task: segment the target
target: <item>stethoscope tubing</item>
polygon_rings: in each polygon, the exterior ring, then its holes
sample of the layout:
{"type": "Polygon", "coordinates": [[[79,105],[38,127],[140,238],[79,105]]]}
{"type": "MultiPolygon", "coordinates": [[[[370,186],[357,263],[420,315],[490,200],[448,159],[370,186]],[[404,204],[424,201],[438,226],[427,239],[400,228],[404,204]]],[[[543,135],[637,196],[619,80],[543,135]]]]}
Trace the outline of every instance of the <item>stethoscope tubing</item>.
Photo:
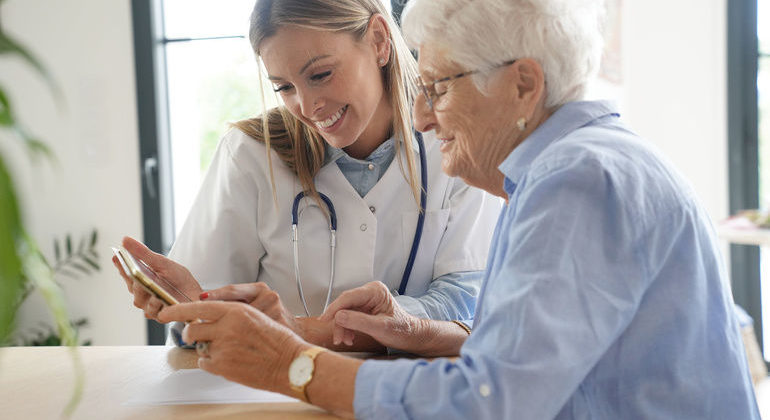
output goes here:
{"type": "MultiPolygon", "coordinates": [[[[413,267],[423,230],[426,208],[428,183],[426,155],[422,134],[415,130],[415,137],[418,143],[421,173],[420,210],[410,252],[398,290],[399,295],[404,295],[413,267]]],[[[310,312],[304,294],[299,272],[298,244],[299,240],[298,233],[298,209],[300,201],[307,196],[306,191],[296,194],[292,207],[292,213],[291,238],[293,250],[293,263],[298,293],[306,314],[310,317],[310,312]]],[[[337,218],[333,203],[327,196],[319,192],[319,196],[327,207],[329,215],[330,241],[330,276],[324,308],[324,312],[330,303],[334,282],[337,218]]]]}
{"type": "Polygon", "coordinates": [[[422,234],[424,224],[426,208],[428,183],[427,176],[427,171],[426,156],[422,134],[415,130],[416,139],[418,144],[420,160],[421,174],[420,206],[417,224],[408,260],[398,290],[398,295],[404,295],[406,290],[407,285],[414,263],[422,234]]]}
{"type": "MultiPolygon", "coordinates": [[[[298,246],[298,209],[299,203],[306,195],[305,191],[298,193],[295,197],[292,208],[292,230],[293,262],[296,282],[299,296],[307,316],[311,316],[302,288],[299,269],[298,246]]],[[[330,302],[334,280],[336,253],[336,237],[337,221],[335,208],[331,200],[324,194],[319,192],[320,199],[326,204],[329,214],[330,222],[329,226],[330,230],[330,271],[329,284],[327,290],[327,294],[323,310],[325,311],[330,302]]]]}

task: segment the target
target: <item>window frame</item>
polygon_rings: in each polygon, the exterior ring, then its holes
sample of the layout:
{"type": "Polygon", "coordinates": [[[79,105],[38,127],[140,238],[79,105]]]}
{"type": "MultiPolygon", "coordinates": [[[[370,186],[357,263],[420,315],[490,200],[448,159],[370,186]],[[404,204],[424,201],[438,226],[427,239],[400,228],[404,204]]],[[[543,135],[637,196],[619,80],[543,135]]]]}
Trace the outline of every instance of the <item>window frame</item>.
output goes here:
{"type": "MultiPolygon", "coordinates": [[[[143,242],[155,252],[167,254],[174,237],[172,186],[171,169],[165,162],[170,162],[170,152],[165,64],[165,49],[160,41],[163,33],[163,17],[162,0],[132,0],[131,6],[133,23],[139,146],[139,169],[142,194],[143,242]]],[[[164,344],[166,339],[165,327],[153,320],[147,320],[147,345],[164,344]]]]}
{"type": "MultiPolygon", "coordinates": [[[[759,156],[757,83],[759,48],[757,34],[757,0],[727,1],[727,83],[729,202],[731,215],[742,209],[759,208],[759,156]]],[[[760,252],[759,246],[730,245],[730,254],[732,287],[735,303],[743,307],[754,320],[754,329],[760,346],[764,351],[761,291],[760,252]]]]}

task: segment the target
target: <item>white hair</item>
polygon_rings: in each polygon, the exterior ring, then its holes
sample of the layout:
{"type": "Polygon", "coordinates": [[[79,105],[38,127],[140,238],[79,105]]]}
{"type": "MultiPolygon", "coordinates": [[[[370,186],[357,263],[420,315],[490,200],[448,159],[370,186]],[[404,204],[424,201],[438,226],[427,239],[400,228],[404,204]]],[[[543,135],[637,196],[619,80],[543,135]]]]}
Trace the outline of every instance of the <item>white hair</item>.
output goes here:
{"type": "MultiPolygon", "coordinates": [[[[583,98],[588,82],[598,69],[603,49],[602,27],[605,11],[603,0],[410,0],[403,16],[403,31],[410,46],[416,48],[428,44],[442,49],[446,58],[468,70],[490,69],[507,60],[525,58],[535,59],[543,68],[546,84],[545,107],[552,107],[583,98]]],[[[483,93],[487,72],[483,72],[480,77],[473,77],[476,85],[483,93]]]]}

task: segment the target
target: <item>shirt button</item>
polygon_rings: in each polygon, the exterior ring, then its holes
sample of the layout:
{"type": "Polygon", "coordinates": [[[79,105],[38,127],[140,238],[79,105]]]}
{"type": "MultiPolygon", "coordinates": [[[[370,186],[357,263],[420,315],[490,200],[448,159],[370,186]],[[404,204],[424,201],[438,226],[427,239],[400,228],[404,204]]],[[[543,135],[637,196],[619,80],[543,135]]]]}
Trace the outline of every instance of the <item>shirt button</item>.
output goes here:
{"type": "Polygon", "coordinates": [[[374,206],[370,206],[369,209],[372,213],[375,213],[376,208],[374,206]]]}
{"type": "Polygon", "coordinates": [[[368,165],[368,170],[373,171],[375,167],[374,164],[370,163],[368,165]]]}
{"type": "Polygon", "coordinates": [[[365,224],[361,224],[360,226],[360,230],[362,231],[366,231],[367,229],[367,225],[365,224]]]}
{"type": "Polygon", "coordinates": [[[487,397],[491,394],[491,390],[488,384],[482,384],[479,388],[479,392],[482,397],[487,397]]]}

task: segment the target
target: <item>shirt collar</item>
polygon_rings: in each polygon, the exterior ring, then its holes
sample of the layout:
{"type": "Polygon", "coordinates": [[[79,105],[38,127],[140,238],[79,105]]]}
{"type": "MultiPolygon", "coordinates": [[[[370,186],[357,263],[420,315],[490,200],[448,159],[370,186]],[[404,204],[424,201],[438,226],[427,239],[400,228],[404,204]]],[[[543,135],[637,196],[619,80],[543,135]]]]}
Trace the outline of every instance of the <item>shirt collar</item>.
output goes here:
{"type": "Polygon", "coordinates": [[[564,104],[552,115],[538,127],[519,145],[507,157],[498,167],[505,177],[504,186],[506,193],[510,196],[522,177],[529,169],[529,165],[536,159],[538,155],[552,143],[578,128],[582,127],[599,118],[609,115],[619,116],[616,105],[609,101],[578,101],[564,104]]]}
{"type": "MultiPolygon", "coordinates": [[[[325,157],[323,166],[334,162],[343,157],[347,157],[351,159],[347,153],[342,149],[333,147],[324,141],[325,151],[325,157]]],[[[395,137],[392,136],[381,144],[368,156],[363,160],[370,160],[384,153],[388,153],[395,146],[395,137]]],[[[411,147],[414,153],[419,153],[419,147],[416,138],[412,138],[411,147]]]]}

